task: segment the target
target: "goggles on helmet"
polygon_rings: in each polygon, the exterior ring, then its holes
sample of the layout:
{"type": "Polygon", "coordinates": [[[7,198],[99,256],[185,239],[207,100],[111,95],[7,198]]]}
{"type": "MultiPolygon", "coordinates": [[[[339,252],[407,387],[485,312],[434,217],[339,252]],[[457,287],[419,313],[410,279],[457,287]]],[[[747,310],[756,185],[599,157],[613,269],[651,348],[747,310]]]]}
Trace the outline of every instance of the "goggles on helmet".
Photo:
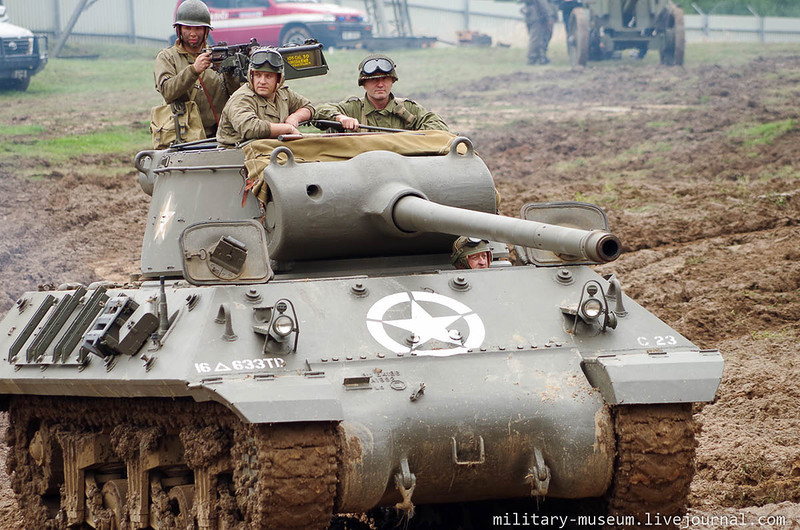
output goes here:
{"type": "Polygon", "coordinates": [[[487,243],[488,245],[488,240],[479,238],[472,237],[468,237],[464,243],[464,246],[472,247],[476,247],[481,244],[481,242],[487,243]]]}
{"type": "Polygon", "coordinates": [[[250,61],[254,68],[259,68],[264,66],[267,64],[277,70],[283,69],[283,59],[279,52],[272,50],[257,50],[250,56],[250,61]]]}
{"type": "Polygon", "coordinates": [[[384,58],[374,58],[365,62],[362,68],[362,74],[367,75],[373,75],[377,72],[390,75],[394,68],[392,62],[384,58]]]}

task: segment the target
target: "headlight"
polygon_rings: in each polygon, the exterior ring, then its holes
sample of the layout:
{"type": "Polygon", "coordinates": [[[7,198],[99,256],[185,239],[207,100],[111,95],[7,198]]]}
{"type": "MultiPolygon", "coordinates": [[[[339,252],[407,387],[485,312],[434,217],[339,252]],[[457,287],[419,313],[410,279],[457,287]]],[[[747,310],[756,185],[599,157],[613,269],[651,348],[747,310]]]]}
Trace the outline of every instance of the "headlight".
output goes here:
{"type": "Polygon", "coordinates": [[[278,337],[283,338],[287,337],[294,329],[294,323],[291,317],[285,315],[281,315],[276,318],[273,323],[272,328],[273,331],[278,337]]]}
{"type": "Polygon", "coordinates": [[[583,314],[586,318],[595,319],[601,314],[602,310],[602,304],[599,300],[594,298],[590,298],[583,303],[581,308],[583,314]]]}

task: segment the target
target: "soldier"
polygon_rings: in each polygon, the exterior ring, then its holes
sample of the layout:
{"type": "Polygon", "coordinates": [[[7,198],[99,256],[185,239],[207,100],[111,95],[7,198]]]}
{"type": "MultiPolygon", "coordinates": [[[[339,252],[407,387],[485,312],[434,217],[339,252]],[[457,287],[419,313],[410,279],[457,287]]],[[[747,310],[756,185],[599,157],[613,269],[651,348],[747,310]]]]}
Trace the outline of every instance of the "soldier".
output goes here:
{"type": "Polygon", "coordinates": [[[217,139],[220,144],[231,147],[244,140],[264,138],[275,138],[283,134],[298,134],[299,123],[309,120],[315,112],[310,100],[283,86],[284,72],[283,58],[277,50],[267,47],[262,47],[254,50],[251,55],[248,76],[249,82],[241,87],[233,94],[223,110],[217,139]]]}
{"type": "Polygon", "coordinates": [[[443,119],[438,115],[427,110],[412,100],[404,98],[396,98],[392,92],[393,83],[398,80],[395,63],[387,56],[382,54],[372,54],[363,59],[359,65],[358,85],[363,86],[366,92],[364,97],[351,97],[336,104],[330,103],[321,105],[315,115],[315,119],[326,120],[335,120],[341,123],[345,129],[357,131],[359,124],[381,127],[411,130],[423,130],[428,129],[449,130],[443,119]]]}
{"type": "Polygon", "coordinates": [[[197,104],[207,138],[215,136],[219,120],[219,114],[227,101],[230,94],[238,88],[240,83],[231,76],[221,77],[209,68],[211,64],[211,54],[204,51],[211,26],[211,16],[207,7],[201,0],[186,0],[178,7],[174,26],[178,38],[172,47],[161,50],[156,57],[154,72],[156,90],[163,96],[165,103],[169,104],[177,100],[184,101],[193,100],[197,104]]]}
{"type": "Polygon", "coordinates": [[[546,64],[550,62],[546,55],[547,50],[552,34],[553,24],[555,19],[550,5],[547,0],[522,0],[525,5],[521,10],[525,18],[525,21],[529,35],[529,39],[527,61],[529,65],[546,64]]]}
{"type": "Polygon", "coordinates": [[[465,236],[461,236],[454,242],[451,256],[451,260],[454,266],[458,269],[480,269],[489,268],[492,258],[492,254],[487,240],[469,237],[465,236]]]}

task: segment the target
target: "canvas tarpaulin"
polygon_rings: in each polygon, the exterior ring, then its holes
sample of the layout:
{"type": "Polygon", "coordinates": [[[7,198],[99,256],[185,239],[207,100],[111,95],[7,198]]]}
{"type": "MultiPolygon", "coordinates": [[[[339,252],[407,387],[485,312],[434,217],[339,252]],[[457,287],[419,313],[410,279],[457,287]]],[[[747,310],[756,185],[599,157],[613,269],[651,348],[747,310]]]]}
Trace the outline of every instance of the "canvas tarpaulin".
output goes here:
{"type": "MultiPolygon", "coordinates": [[[[431,156],[446,155],[457,136],[449,132],[438,130],[412,131],[396,133],[356,135],[311,136],[289,141],[282,141],[270,139],[258,140],[246,144],[243,148],[249,184],[252,188],[253,192],[262,202],[266,202],[267,191],[262,184],[262,173],[269,163],[271,155],[274,149],[281,146],[288,147],[292,152],[295,162],[300,163],[341,161],[350,159],[364,152],[383,150],[397,153],[406,156],[431,156]]],[[[459,153],[466,153],[467,147],[463,143],[458,146],[459,153]]],[[[278,160],[285,160],[286,156],[279,153],[278,160]]]]}

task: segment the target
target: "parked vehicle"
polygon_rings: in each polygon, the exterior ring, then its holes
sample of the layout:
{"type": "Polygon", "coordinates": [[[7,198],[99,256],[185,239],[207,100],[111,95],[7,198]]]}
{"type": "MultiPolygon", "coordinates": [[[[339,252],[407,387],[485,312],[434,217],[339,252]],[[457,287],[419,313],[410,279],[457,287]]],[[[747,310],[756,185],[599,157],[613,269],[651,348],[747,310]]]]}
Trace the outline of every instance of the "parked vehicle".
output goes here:
{"type": "Polygon", "coordinates": [[[315,39],[327,47],[356,47],[373,34],[365,12],[358,10],[313,0],[205,0],[211,13],[213,29],[210,36],[213,43],[226,42],[233,44],[249,42],[251,38],[255,38],[263,45],[303,44],[307,39],[315,39]]]}
{"type": "Polygon", "coordinates": [[[608,59],[622,50],[634,50],[642,59],[650,48],[659,50],[661,64],[670,66],[683,64],[685,47],[684,12],[671,0],[561,0],[559,4],[567,30],[567,47],[572,66],[585,65],[588,60],[598,61],[608,59]]]}
{"type": "Polygon", "coordinates": [[[43,69],[47,61],[47,37],[43,35],[34,35],[30,30],[11,24],[6,12],[6,8],[0,0],[0,89],[13,89],[25,91],[28,87],[31,77],[43,69]]]}

